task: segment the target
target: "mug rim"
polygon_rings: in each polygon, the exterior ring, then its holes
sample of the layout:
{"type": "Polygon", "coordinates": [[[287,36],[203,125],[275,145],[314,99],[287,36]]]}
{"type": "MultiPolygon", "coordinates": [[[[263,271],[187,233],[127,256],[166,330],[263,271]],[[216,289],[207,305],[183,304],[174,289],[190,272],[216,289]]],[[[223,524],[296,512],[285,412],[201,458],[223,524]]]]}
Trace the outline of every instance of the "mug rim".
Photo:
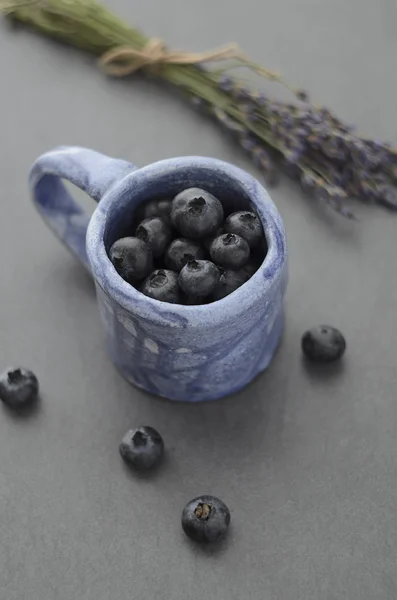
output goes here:
{"type": "Polygon", "coordinates": [[[280,214],[265,188],[251,175],[238,167],[218,159],[196,156],[187,156],[161,160],[132,171],[114,185],[104,194],[92,216],[88,226],[86,242],[88,259],[94,280],[108,296],[129,313],[133,313],[139,318],[163,325],[176,326],[196,325],[203,327],[230,320],[242,314],[254,306],[258,299],[264,296],[282,275],[287,259],[287,251],[284,226],[280,214]],[[122,192],[130,189],[133,182],[165,174],[170,175],[184,169],[196,169],[216,170],[234,181],[238,184],[255,207],[263,225],[268,247],[267,255],[261,265],[251,278],[231,294],[213,303],[189,306],[159,301],[144,295],[124,280],[119,275],[110,260],[105,247],[104,238],[108,213],[122,192]]]}

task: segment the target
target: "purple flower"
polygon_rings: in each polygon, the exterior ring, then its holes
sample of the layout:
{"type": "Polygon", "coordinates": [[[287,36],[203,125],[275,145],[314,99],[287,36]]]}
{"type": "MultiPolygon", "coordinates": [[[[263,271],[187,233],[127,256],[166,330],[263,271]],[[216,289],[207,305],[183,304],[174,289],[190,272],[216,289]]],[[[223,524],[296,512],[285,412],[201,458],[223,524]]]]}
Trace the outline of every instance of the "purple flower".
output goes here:
{"type": "Polygon", "coordinates": [[[312,113],[311,118],[312,122],[316,124],[320,124],[324,121],[323,116],[318,110],[314,110],[312,113]]]}
{"type": "Polygon", "coordinates": [[[268,99],[265,94],[261,93],[259,93],[256,99],[257,104],[261,107],[265,106],[268,102],[268,99]]]}
{"type": "Polygon", "coordinates": [[[347,166],[345,166],[340,175],[340,185],[342,188],[346,188],[351,181],[353,180],[353,175],[351,167],[347,166]]]}
{"type": "Polygon", "coordinates": [[[298,147],[294,147],[289,150],[285,152],[284,157],[285,155],[285,161],[291,165],[297,165],[299,162],[302,156],[303,150],[298,147]]]}
{"type": "Polygon", "coordinates": [[[321,148],[324,154],[329,158],[341,161],[344,161],[346,158],[346,151],[343,146],[338,139],[334,137],[331,137],[326,140],[322,144],[321,148]]]}
{"type": "Polygon", "coordinates": [[[361,139],[353,139],[348,142],[348,147],[354,164],[363,169],[374,170],[380,166],[385,159],[386,156],[383,150],[375,152],[366,144],[361,139]]]}
{"type": "Polygon", "coordinates": [[[279,105],[273,102],[272,103],[267,106],[269,107],[267,107],[270,114],[275,117],[279,117],[281,114],[281,109],[279,105]]]}
{"type": "Polygon", "coordinates": [[[307,138],[307,143],[314,149],[320,149],[327,138],[328,134],[328,130],[322,126],[316,126],[311,129],[310,134],[307,138]]]}
{"type": "Polygon", "coordinates": [[[294,123],[294,119],[292,115],[287,111],[284,111],[281,117],[281,126],[287,130],[291,129],[293,127],[294,123]]]}
{"type": "Polygon", "coordinates": [[[397,165],[391,165],[389,168],[390,177],[396,182],[397,182],[397,165]]]}
{"type": "Polygon", "coordinates": [[[219,80],[219,86],[222,91],[229,93],[233,90],[234,86],[234,84],[233,80],[229,77],[225,75],[223,75],[219,80]]]}
{"type": "Polygon", "coordinates": [[[309,134],[309,130],[306,128],[302,126],[299,127],[293,130],[293,132],[295,136],[302,139],[306,139],[307,138],[309,134]]]}
{"type": "Polygon", "coordinates": [[[250,122],[254,122],[258,121],[258,114],[256,113],[255,106],[253,103],[250,102],[245,104],[242,107],[245,114],[245,116],[250,122]]]}
{"type": "Polygon", "coordinates": [[[244,136],[240,138],[240,143],[243,149],[247,151],[247,152],[251,152],[255,149],[256,145],[254,141],[249,137],[248,136],[244,136]]]}
{"type": "Polygon", "coordinates": [[[303,90],[297,90],[295,93],[296,97],[301,101],[304,102],[308,102],[309,100],[309,96],[307,92],[303,90]]]}
{"type": "Polygon", "coordinates": [[[389,185],[380,185],[382,186],[377,186],[376,191],[376,198],[378,202],[393,210],[397,210],[397,193],[396,189],[389,185]]]}
{"type": "Polygon", "coordinates": [[[374,181],[370,176],[368,172],[364,170],[356,170],[354,173],[354,187],[355,191],[360,198],[360,199],[372,202],[376,200],[376,185],[374,181]]]}
{"type": "Polygon", "coordinates": [[[257,145],[253,152],[253,156],[255,164],[260,167],[264,168],[271,164],[272,164],[269,153],[262,147],[258,145],[257,145]]]}
{"type": "Polygon", "coordinates": [[[235,83],[234,87],[233,88],[233,94],[235,98],[239,100],[252,99],[252,95],[251,91],[247,88],[246,88],[239,84],[235,83]]]}
{"type": "Polygon", "coordinates": [[[315,191],[316,198],[320,201],[325,202],[331,209],[345,217],[349,219],[355,219],[355,216],[345,204],[346,196],[345,192],[341,188],[329,186],[323,184],[319,184],[315,191]]]}

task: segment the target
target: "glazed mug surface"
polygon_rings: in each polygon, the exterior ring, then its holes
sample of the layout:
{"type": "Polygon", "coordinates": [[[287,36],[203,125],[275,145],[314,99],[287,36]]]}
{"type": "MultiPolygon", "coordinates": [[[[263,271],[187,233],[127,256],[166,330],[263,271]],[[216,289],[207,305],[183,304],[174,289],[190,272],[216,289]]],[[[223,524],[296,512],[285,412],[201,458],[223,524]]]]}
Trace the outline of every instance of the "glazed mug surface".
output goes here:
{"type": "Polygon", "coordinates": [[[40,156],[32,166],[30,180],[34,203],[47,224],[92,274],[96,287],[98,304],[111,358],[122,374],[129,382],[151,393],[175,400],[194,402],[219,398],[241,389],[268,366],[282,334],[284,316],[283,299],[287,281],[287,252],[284,228],[280,215],[265,189],[248,173],[232,165],[215,159],[199,157],[185,157],[163,160],[139,169],[125,161],[111,158],[91,150],[77,147],[61,147],[40,156]],[[164,303],[144,296],[120,277],[108,257],[108,250],[115,240],[133,230],[135,209],[142,203],[155,198],[174,197],[182,188],[199,187],[211,192],[221,200],[227,213],[251,206],[255,208],[263,224],[268,247],[267,255],[258,270],[244,285],[228,296],[214,303],[197,306],[188,306],[164,303]],[[90,220],[62,184],[62,179],[70,181],[91,196],[98,204],[90,220]]]}

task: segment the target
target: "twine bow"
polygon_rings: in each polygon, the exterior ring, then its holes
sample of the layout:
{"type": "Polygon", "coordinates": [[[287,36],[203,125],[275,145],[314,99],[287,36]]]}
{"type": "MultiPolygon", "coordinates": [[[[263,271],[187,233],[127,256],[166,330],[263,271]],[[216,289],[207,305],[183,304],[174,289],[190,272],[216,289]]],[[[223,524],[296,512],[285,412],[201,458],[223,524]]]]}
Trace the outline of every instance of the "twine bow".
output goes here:
{"type": "Polygon", "coordinates": [[[220,48],[200,53],[189,53],[181,51],[177,51],[167,50],[163,41],[157,38],[152,38],[148,42],[142,49],[138,49],[128,46],[123,46],[117,47],[106,52],[99,60],[100,67],[107,74],[120,77],[130,75],[141,69],[147,69],[167,64],[190,65],[228,59],[238,59],[244,61],[244,57],[236,44],[230,44],[220,48]]]}

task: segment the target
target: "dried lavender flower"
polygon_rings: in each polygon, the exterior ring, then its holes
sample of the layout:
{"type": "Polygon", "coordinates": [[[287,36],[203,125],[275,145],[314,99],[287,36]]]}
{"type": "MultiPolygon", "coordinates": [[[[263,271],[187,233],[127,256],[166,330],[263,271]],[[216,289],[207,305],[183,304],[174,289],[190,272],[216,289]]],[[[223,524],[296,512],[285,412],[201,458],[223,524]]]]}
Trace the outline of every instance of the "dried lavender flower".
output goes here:
{"type": "Polygon", "coordinates": [[[296,90],[295,94],[298,99],[303,102],[308,102],[309,100],[309,96],[307,92],[303,90],[296,90]]]}
{"type": "MultiPolygon", "coordinates": [[[[231,133],[243,149],[248,153],[267,181],[276,177],[275,163],[269,151],[275,152],[278,163],[294,177],[298,179],[305,190],[313,193],[337,212],[348,218],[353,217],[346,203],[347,195],[353,195],[364,201],[371,201],[392,209],[397,209],[396,191],[397,179],[397,150],[378,140],[370,140],[353,133],[353,128],[341,120],[329,108],[312,106],[307,91],[301,89],[293,90],[295,97],[304,105],[278,101],[259,90],[250,89],[243,81],[225,74],[221,69],[213,70],[199,59],[189,62],[183,53],[171,52],[172,56],[183,57],[183,62],[153,59],[149,52],[147,62],[134,62],[134,51],[144,55],[152,41],[139,30],[121,21],[95,0],[43,0],[39,2],[22,2],[18,0],[0,1],[0,6],[12,21],[28,24],[44,34],[85,50],[99,57],[102,68],[117,59],[117,48],[128,46],[131,57],[131,73],[139,69],[149,69],[151,74],[175,86],[182,91],[194,107],[203,108],[221,124],[225,131],[231,133]]],[[[241,54],[234,57],[238,64],[271,81],[276,81],[291,90],[280,77],[268,71],[241,54]]],[[[122,76],[128,74],[124,68],[111,74],[122,76]]],[[[171,56],[165,46],[164,52],[167,59],[171,56]]]]}

